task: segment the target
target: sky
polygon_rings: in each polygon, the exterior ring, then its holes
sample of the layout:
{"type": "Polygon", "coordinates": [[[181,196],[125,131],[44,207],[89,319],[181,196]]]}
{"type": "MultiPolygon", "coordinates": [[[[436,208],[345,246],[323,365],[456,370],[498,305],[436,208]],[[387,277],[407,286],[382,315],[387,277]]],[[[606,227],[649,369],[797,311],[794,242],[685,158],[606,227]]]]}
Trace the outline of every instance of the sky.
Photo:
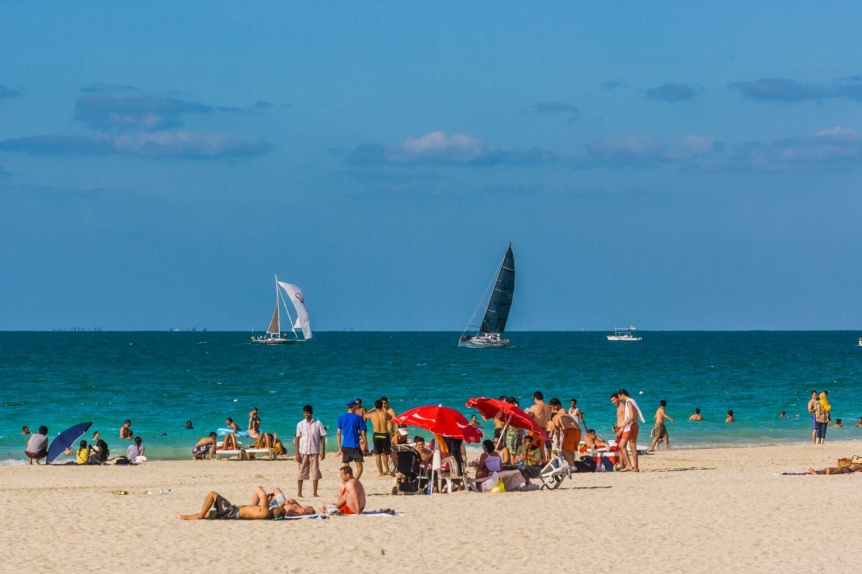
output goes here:
{"type": "Polygon", "coordinates": [[[273,275],[302,287],[315,330],[463,331],[476,310],[510,242],[516,258],[516,287],[508,330],[610,330],[630,323],[642,330],[861,329],[862,239],[862,5],[850,2],[662,2],[254,2],[61,3],[2,0],[0,4],[0,330],[102,329],[135,330],[205,327],[210,330],[264,330],[275,300],[273,275]]]}

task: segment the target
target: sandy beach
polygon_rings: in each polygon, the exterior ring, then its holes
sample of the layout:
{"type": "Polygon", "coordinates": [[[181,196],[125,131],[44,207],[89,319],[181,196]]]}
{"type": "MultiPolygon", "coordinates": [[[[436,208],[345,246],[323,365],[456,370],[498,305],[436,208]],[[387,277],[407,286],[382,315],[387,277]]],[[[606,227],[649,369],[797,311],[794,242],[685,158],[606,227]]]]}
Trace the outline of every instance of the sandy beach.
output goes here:
{"type": "MultiPolygon", "coordinates": [[[[392,479],[376,478],[373,466],[364,476],[369,509],[393,508],[403,515],[392,517],[334,517],[324,520],[272,521],[179,521],[174,514],[197,512],[208,490],[217,490],[235,504],[249,504],[254,485],[278,486],[295,495],[297,468],[295,461],[204,461],[152,462],[138,466],[0,466],[0,544],[4,550],[4,572],[207,572],[217,568],[228,572],[330,572],[353,568],[413,572],[464,570],[479,572],[528,571],[547,567],[552,562],[587,572],[680,572],[696,570],[766,572],[793,571],[824,567],[837,573],[857,570],[862,554],[856,513],[862,504],[862,476],[783,476],[778,474],[835,465],[838,458],[862,453],[858,441],[815,447],[809,445],[662,451],[642,457],[642,473],[582,473],[564,481],[559,490],[489,494],[461,493],[426,496],[391,496],[392,479]],[[170,494],[145,494],[169,488],[170,494]]],[[[319,499],[311,499],[310,482],[305,485],[305,504],[332,500],[336,487],[338,461],[331,455],[324,463],[319,499]]]]}

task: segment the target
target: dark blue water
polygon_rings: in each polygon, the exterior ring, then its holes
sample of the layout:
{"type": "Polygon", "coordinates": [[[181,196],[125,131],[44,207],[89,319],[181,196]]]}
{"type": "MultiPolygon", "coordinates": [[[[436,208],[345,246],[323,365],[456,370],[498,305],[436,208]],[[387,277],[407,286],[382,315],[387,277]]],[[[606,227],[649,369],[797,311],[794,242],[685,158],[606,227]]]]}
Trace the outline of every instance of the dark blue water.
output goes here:
{"type": "Polygon", "coordinates": [[[189,447],[201,436],[224,425],[228,415],[244,427],[251,407],[259,406],[264,429],[291,439],[303,405],[310,403],[326,426],[333,426],[347,399],[359,397],[368,405],[384,394],[398,412],[423,404],[445,404],[471,414],[464,404],[469,397],[509,395],[520,397],[522,407],[531,404],[530,395],[537,389],[564,402],[577,397],[589,425],[608,438],[615,415],[607,396],[623,386],[638,400],[648,420],[663,398],[677,423],[669,425],[672,444],[683,446],[801,442],[811,437],[806,405],[811,389],[829,390],[835,418],[841,417],[850,428],[830,430],[826,440],[862,438],[862,429],[852,428],[862,413],[862,352],[856,332],[640,332],[642,342],[608,342],[604,333],[509,333],[511,347],[502,349],[457,348],[458,333],[318,333],[307,343],[276,347],[250,345],[248,333],[165,333],[137,332],[63,333],[0,333],[0,460],[23,459],[22,426],[49,425],[51,435],[80,421],[92,420],[113,448],[121,446],[116,434],[124,419],[132,418],[134,432],[142,436],[151,458],[189,458],[189,447]],[[694,424],[686,419],[698,406],[707,420],[694,424]],[[724,413],[733,408],[738,423],[724,424],[724,413]],[[184,430],[185,420],[193,420],[195,431],[184,430]],[[786,410],[789,419],[778,419],[779,410],[786,410]]]}

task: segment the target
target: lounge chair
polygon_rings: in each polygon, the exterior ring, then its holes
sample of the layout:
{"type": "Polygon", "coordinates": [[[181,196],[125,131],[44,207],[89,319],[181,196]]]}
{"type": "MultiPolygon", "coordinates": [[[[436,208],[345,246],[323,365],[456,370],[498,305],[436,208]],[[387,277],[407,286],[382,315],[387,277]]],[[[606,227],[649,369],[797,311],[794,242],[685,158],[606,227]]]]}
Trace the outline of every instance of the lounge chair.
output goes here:
{"type": "Polygon", "coordinates": [[[557,489],[560,485],[563,479],[567,477],[570,478],[575,469],[567,464],[566,460],[561,456],[554,456],[541,470],[539,477],[542,483],[542,489],[557,489]]]}

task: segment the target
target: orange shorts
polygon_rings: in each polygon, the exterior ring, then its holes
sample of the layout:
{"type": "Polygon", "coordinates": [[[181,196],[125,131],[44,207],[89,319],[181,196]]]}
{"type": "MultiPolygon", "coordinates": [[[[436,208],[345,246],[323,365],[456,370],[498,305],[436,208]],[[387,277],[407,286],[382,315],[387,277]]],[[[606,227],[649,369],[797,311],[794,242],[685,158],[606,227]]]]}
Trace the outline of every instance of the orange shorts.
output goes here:
{"type": "Polygon", "coordinates": [[[633,423],[628,431],[624,431],[621,437],[622,440],[627,440],[631,442],[636,442],[639,434],[639,424],[633,423]]]}
{"type": "Polygon", "coordinates": [[[569,428],[564,433],[562,443],[562,450],[567,451],[576,451],[579,444],[581,435],[581,430],[578,428],[569,428]]]}
{"type": "Polygon", "coordinates": [[[346,503],[341,506],[337,508],[341,513],[343,515],[353,515],[355,514],[349,507],[346,503]]]}

